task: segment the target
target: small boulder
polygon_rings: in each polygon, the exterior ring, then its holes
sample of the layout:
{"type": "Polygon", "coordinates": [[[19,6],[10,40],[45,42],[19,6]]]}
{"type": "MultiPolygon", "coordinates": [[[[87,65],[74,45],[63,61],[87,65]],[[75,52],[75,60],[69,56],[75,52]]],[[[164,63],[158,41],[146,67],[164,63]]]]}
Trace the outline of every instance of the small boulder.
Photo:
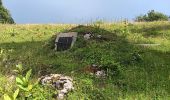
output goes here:
{"type": "Polygon", "coordinates": [[[105,77],[106,75],[105,71],[104,70],[100,70],[98,71],[94,74],[98,77],[105,77]]]}
{"type": "Polygon", "coordinates": [[[87,40],[89,40],[92,36],[92,34],[90,33],[88,33],[84,35],[84,39],[87,40]]]}

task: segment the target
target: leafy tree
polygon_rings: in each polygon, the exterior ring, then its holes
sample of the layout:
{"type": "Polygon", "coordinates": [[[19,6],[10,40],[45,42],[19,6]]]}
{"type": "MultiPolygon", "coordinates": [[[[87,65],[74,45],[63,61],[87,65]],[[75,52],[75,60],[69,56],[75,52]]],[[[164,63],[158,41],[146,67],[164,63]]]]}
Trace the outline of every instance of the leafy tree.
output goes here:
{"type": "Polygon", "coordinates": [[[0,23],[6,23],[13,24],[14,22],[14,21],[10,14],[8,10],[4,8],[2,4],[2,0],[0,0],[0,23]]]}
{"type": "Polygon", "coordinates": [[[149,21],[147,22],[152,21],[168,21],[169,17],[166,15],[160,12],[157,12],[153,10],[149,11],[147,14],[143,15],[137,16],[135,21],[149,21]]]}
{"type": "Polygon", "coordinates": [[[2,5],[2,1],[0,0],[0,5],[2,5]]]}

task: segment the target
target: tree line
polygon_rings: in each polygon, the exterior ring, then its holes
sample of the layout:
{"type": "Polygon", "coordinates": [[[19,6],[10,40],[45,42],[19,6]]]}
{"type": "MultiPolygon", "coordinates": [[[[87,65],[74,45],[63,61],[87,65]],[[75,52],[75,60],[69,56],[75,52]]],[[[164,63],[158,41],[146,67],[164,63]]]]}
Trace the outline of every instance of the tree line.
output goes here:
{"type": "Polygon", "coordinates": [[[135,20],[136,21],[141,22],[145,22],[158,21],[168,21],[170,17],[169,16],[164,14],[160,12],[154,11],[156,10],[152,10],[147,13],[148,14],[137,16],[135,20]]]}
{"type": "Polygon", "coordinates": [[[8,10],[5,8],[4,7],[2,3],[2,0],[0,0],[0,23],[4,23],[5,24],[6,23],[11,24],[15,23],[8,10]]]}

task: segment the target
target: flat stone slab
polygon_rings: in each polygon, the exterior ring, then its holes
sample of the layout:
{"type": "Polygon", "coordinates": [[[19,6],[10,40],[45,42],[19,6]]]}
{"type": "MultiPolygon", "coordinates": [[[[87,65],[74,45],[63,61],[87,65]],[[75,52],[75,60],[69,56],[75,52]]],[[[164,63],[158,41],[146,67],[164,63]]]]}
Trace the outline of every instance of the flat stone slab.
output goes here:
{"type": "Polygon", "coordinates": [[[63,51],[68,49],[72,47],[74,44],[77,38],[77,34],[79,33],[76,32],[71,32],[67,33],[60,33],[57,37],[55,41],[55,50],[59,51],[63,51]]]}
{"type": "Polygon", "coordinates": [[[161,44],[136,44],[136,45],[148,47],[151,46],[159,46],[161,44]]]}

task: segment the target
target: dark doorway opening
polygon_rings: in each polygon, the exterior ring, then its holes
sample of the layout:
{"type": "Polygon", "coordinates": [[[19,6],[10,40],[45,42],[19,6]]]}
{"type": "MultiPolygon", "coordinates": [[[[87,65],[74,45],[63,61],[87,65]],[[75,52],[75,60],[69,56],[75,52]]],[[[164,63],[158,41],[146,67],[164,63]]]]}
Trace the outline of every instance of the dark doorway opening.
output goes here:
{"type": "Polygon", "coordinates": [[[73,37],[60,37],[57,43],[57,51],[63,51],[69,49],[71,47],[73,39],[73,37]]]}

